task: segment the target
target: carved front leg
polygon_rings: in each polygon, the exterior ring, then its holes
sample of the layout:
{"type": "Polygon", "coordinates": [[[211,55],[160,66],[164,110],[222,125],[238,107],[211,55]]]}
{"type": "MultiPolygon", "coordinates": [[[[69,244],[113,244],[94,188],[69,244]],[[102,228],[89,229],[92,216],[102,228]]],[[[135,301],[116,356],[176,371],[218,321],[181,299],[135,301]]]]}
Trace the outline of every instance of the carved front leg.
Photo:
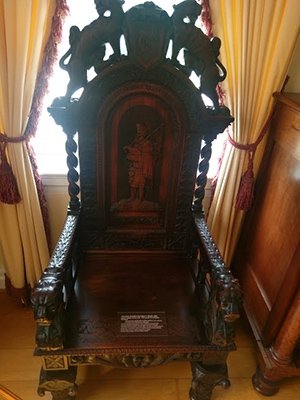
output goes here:
{"type": "Polygon", "coordinates": [[[40,380],[39,384],[38,391],[39,396],[44,396],[47,391],[51,392],[53,400],[75,400],[77,392],[77,386],[75,383],[76,377],[77,367],[71,367],[67,370],[46,371],[42,368],[40,376],[40,380]]]}
{"type": "Polygon", "coordinates": [[[213,355],[211,360],[206,360],[199,362],[191,362],[192,372],[192,383],[190,391],[190,400],[210,400],[213,390],[216,385],[221,385],[225,388],[230,387],[230,382],[228,378],[228,374],[226,362],[227,352],[214,358],[213,355]]]}

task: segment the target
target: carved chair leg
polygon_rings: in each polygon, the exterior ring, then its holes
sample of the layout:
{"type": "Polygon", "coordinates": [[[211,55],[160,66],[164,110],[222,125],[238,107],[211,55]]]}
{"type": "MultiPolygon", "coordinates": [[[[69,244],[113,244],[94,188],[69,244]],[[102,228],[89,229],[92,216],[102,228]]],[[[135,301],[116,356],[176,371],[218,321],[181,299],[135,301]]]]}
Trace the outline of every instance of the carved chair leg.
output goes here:
{"type": "Polygon", "coordinates": [[[44,396],[46,391],[51,392],[53,400],[75,400],[77,392],[77,385],[75,384],[77,369],[77,367],[71,367],[67,370],[61,370],[47,371],[42,368],[41,370],[38,391],[39,396],[44,396]]]}
{"type": "Polygon", "coordinates": [[[228,374],[226,362],[218,362],[215,364],[200,362],[191,362],[192,372],[192,383],[190,391],[190,400],[210,400],[213,390],[216,385],[222,385],[224,388],[228,388],[230,386],[230,382],[228,378],[228,374]]]}

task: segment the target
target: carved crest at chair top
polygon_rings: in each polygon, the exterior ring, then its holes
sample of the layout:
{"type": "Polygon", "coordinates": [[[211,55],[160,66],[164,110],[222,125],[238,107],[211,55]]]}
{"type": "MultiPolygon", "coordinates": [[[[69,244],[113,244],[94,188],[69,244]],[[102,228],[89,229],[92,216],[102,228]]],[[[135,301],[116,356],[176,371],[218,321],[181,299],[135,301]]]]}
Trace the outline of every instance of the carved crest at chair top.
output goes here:
{"type": "Polygon", "coordinates": [[[160,62],[169,60],[188,75],[194,72],[201,78],[200,92],[206,95],[211,99],[214,108],[220,110],[216,90],[216,85],[226,77],[226,70],[218,59],[221,42],[218,38],[209,39],[195,23],[201,12],[201,5],[195,0],[185,0],[174,7],[174,11],[170,17],[166,11],[149,1],[131,8],[126,12],[123,11],[124,0],[94,0],[99,17],[80,31],[78,27],[73,26],[70,31],[70,48],[60,61],[60,66],[69,73],[70,79],[65,97],[67,102],[76,90],[87,85],[87,70],[92,67],[99,73],[122,58],[127,58],[145,68],[151,68],[160,62]],[[121,53],[120,40],[123,35],[125,39],[127,55],[121,53]],[[108,42],[111,46],[114,53],[106,60],[107,53],[106,46],[108,42]],[[184,61],[178,62],[178,55],[182,49],[184,53],[184,61]],[[171,55],[167,57],[168,49],[172,49],[171,55]]]}

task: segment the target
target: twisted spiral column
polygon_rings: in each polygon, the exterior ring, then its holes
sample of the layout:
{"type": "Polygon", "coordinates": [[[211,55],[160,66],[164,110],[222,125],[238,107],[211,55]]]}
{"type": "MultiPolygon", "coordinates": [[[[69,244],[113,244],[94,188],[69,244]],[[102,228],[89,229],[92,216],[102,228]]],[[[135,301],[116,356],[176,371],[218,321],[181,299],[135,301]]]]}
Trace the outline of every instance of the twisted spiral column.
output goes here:
{"type": "Polygon", "coordinates": [[[69,214],[77,214],[80,208],[80,201],[78,196],[80,192],[80,187],[76,184],[79,180],[79,175],[76,169],[78,165],[78,159],[76,156],[77,148],[77,144],[74,138],[77,131],[77,117],[78,113],[77,106],[77,102],[74,102],[66,104],[61,98],[56,98],[48,109],[49,112],[57,124],[61,126],[67,137],[65,147],[67,155],[67,162],[68,170],[67,177],[69,185],[68,186],[68,192],[70,197],[69,206],[69,214]]]}
{"type": "Polygon", "coordinates": [[[198,168],[199,173],[196,179],[196,186],[194,194],[193,209],[194,212],[203,214],[203,201],[205,194],[205,189],[207,182],[207,175],[209,167],[209,164],[212,152],[212,140],[208,138],[204,140],[204,145],[201,150],[200,157],[200,162],[198,168]]]}
{"type": "Polygon", "coordinates": [[[77,144],[74,138],[74,132],[68,132],[67,137],[66,146],[65,146],[67,154],[67,161],[68,171],[67,175],[68,183],[68,192],[70,197],[69,206],[69,210],[71,213],[79,211],[80,205],[80,201],[78,196],[80,192],[79,184],[78,186],[77,182],[79,181],[79,175],[76,169],[78,165],[78,160],[76,156],[77,148],[77,144]]]}

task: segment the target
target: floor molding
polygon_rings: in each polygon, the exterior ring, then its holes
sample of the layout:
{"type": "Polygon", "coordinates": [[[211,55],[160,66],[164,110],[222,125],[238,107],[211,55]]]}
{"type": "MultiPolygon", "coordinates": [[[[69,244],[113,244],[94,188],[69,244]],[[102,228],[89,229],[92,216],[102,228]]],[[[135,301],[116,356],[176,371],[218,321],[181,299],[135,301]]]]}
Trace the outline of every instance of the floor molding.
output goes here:
{"type": "Polygon", "coordinates": [[[14,394],[9,390],[4,387],[5,386],[0,385],[0,399],[3,400],[23,400],[20,397],[14,394]]]}

